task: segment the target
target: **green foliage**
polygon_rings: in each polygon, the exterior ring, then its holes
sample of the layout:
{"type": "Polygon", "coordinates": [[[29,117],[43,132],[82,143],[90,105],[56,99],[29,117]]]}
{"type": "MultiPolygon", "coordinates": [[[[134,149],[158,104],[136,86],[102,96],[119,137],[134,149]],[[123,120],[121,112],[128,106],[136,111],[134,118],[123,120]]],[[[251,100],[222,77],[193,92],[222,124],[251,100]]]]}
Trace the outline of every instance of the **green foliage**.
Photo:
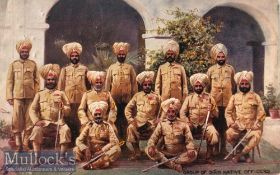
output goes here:
{"type": "Polygon", "coordinates": [[[263,102],[264,107],[266,110],[271,109],[280,109],[280,94],[278,94],[277,96],[275,87],[271,84],[270,83],[267,87],[266,85],[267,91],[266,95],[261,95],[261,98],[263,102]]]}
{"type": "MultiPolygon", "coordinates": [[[[167,14],[171,16],[171,19],[158,19],[159,25],[156,31],[158,34],[165,35],[169,35],[180,44],[180,53],[179,57],[176,61],[180,63],[185,67],[186,73],[188,77],[195,73],[201,72],[205,73],[210,66],[214,64],[214,60],[209,57],[209,52],[214,43],[215,34],[221,30],[222,24],[214,24],[210,22],[210,18],[203,18],[197,14],[197,10],[192,10],[189,12],[184,12],[177,8],[174,10],[168,10],[167,14]]],[[[148,55],[151,59],[150,65],[151,63],[150,69],[157,71],[158,67],[165,62],[164,57],[164,52],[157,50],[158,51],[152,50],[154,51],[148,51],[148,55]]]]}
{"type": "Polygon", "coordinates": [[[7,125],[7,124],[4,120],[0,120],[0,138],[3,139],[10,138],[11,132],[11,126],[7,125]]]}

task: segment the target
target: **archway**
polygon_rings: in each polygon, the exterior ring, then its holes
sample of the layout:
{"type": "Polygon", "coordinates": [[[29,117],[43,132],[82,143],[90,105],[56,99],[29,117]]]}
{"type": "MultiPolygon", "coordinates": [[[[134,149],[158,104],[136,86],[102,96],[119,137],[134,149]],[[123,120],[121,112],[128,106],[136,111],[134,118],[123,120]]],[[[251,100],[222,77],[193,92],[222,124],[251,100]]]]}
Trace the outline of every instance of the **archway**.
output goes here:
{"type": "Polygon", "coordinates": [[[234,66],[237,72],[244,70],[250,70],[254,72],[254,90],[257,92],[264,90],[264,52],[265,50],[262,44],[265,40],[264,35],[259,25],[255,19],[245,12],[233,7],[219,6],[220,7],[215,7],[205,14],[204,17],[210,16],[213,22],[223,22],[223,27],[221,32],[216,35],[217,42],[222,42],[227,46],[229,53],[229,63],[234,66]]]}
{"type": "MultiPolygon", "coordinates": [[[[46,21],[50,26],[46,32],[45,47],[45,63],[57,63],[64,66],[68,61],[62,51],[61,48],[65,43],[75,41],[80,42],[83,46],[83,52],[81,56],[82,63],[88,65],[92,69],[97,69],[96,65],[100,65],[100,60],[94,59],[92,54],[96,55],[96,44],[105,43],[110,45],[106,49],[110,52],[109,55],[111,55],[111,47],[114,42],[119,41],[124,41],[131,44],[130,53],[130,57],[132,57],[132,62],[138,71],[144,69],[144,64],[139,64],[139,55],[142,55],[142,51],[144,51],[145,45],[144,39],[142,38],[142,34],[145,33],[145,28],[143,20],[136,10],[134,9],[125,2],[121,0],[86,0],[82,1],[78,0],[61,0],[56,4],[55,4],[49,12],[46,21]]],[[[140,61],[144,61],[144,57],[140,57],[140,61]]]]}

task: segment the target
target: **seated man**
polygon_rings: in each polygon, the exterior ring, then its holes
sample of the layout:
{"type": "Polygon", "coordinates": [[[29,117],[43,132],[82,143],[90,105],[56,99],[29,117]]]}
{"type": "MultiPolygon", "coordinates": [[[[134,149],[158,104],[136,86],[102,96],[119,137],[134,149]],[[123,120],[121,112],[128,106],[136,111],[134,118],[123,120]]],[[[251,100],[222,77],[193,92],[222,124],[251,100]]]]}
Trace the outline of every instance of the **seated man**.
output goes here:
{"type": "Polygon", "coordinates": [[[160,107],[160,97],[152,91],[152,86],[154,78],[154,71],[145,71],[141,73],[136,77],[137,82],[142,86],[143,91],[136,93],[127,105],[125,109],[125,114],[128,121],[129,125],[127,129],[127,143],[126,143],[128,147],[132,153],[129,159],[134,160],[140,157],[139,141],[141,137],[148,139],[152,133],[158,121],[157,119],[160,107]]]}
{"type": "Polygon", "coordinates": [[[39,71],[41,75],[45,80],[45,89],[40,91],[36,94],[34,99],[31,105],[29,112],[31,119],[34,125],[30,138],[33,144],[33,148],[37,159],[41,150],[41,145],[43,141],[43,135],[50,134],[54,135],[57,131],[57,125],[60,124],[59,131],[60,157],[63,159],[67,150],[68,145],[71,141],[71,133],[69,127],[64,123],[63,116],[67,116],[70,112],[70,104],[64,92],[56,89],[58,77],[60,72],[60,67],[56,64],[48,64],[41,67],[39,71]],[[59,111],[61,110],[61,117],[59,122],[59,111]]]}
{"type": "Polygon", "coordinates": [[[117,134],[117,130],[114,123],[115,123],[117,114],[117,108],[113,99],[110,92],[105,90],[104,89],[104,85],[106,77],[106,73],[101,71],[90,71],[88,72],[87,73],[87,77],[92,86],[92,89],[84,93],[82,98],[81,103],[78,109],[78,116],[80,120],[82,126],[81,128],[81,132],[86,123],[92,120],[93,118],[89,110],[88,105],[94,102],[102,101],[106,102],[109,106],[103,117],[104,117],[104,121],[106,121],[111,124],[111,125],[117,134]]]}
{"type": "Polygon", "coordinates": [[[260,97],[255,92],[251,91],[251,82],[253,78],[253,73],[251,72],[244,71],[235,74],[234,78],[236,83],[239,87],[240,92],[237,93],[231,97],[225,113],[227,124],[229,128],[226,132],[226,138],[229,143],[234,146],[238,143],[241,138],[245,136],[244,134],[250,130],[250,131],[245,139],[247,142],[244,147],[241,143],[237,148],[237,154],[231,160],[236,163],[239,162],[240,158],[244,156],[247,163],[251,163],[252,159],[250,158],[249,153],[253,148],[259,144],[261,138],[263,121],[265,120],[265,113],[263,105],[260,97]]]}
{"type": "Polygon", "coordinates": [[[206,161],[211,164],[214,164],[214,162],[211,157],[212,157],[213,149],[214,145],[218,143],[218,133],[212,123],[213,118],[218,116],[218,110],[214,98],[209,94],[204,91],[205,86],[207,86],[208,81],[208,77],[206,74],[198,73],[190,76],[190,82],[194,90],[194,93],[190,94],[185,100],[180,111],[180,118],[188,123],[193,135],[197,134],[202,135],[205,128],[203,127],[207,127],[204,138],[205,138],[207,142],[207,146],[206,161]],[[205,124],[206,120],[208,112],[209,110],[210,114],[208,121],[206,126],[205,124]]]}
{"type": "Polygon", "coordinates": [[[155,130],[152,135],[148,141],[148,145],[145,150],[148,156],[153,160],[161,162],[166,162],[164,165],[179,172],[183,172],[182,164],[187,164],[192,162],[197,158],[197,153],[194,146],[192,137],[191,132],[187,123],[180,121],[179,116],[179,111],[181,104],[179,100],[174,98],[171,98],[161,103],[162,109],[166,112],[167,118],[160,122],[157,126],[155,130]],[[162,149],[157,149],[156,145],[162,136],[164,141],[162,149]],[[167,161],[167,159],[175,157],[175,156],[179,156],[175,160],[167,161]]]}
{"type": "Polygon", "coordinates": [[[94,157],[103,153],[105,154],[84,168],[87,169],[101,169],[110,166],[113,162],[117,160],[120,155],[121,151],[118,139],[111,125],[103,120],[104,116],[106,113],[108,108],[108,104],[103,101],[98,102],[94,102],[89,105],[89,110],[93,117],[93,121],[88,122],[78,138],[76,140],[76,146],[73,150],[77,161],[87,161],[94,157]]]}

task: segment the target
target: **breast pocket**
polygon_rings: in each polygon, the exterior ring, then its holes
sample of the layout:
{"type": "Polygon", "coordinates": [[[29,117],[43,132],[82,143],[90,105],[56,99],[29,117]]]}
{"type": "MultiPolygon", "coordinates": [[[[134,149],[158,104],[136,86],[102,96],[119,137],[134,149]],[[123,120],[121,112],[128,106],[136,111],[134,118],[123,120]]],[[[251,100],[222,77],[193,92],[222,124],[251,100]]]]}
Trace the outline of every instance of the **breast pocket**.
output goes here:
{"type": "Polygon", "coordinates": [[[173,74],[173,80],[176,82],[181,82],[181,73],[180,69],[174,69],[173,74]]]}
{"type": "Polygon", "coordinates": [[[76,79],[77,77],[76,81],[77,80],[80,82],[85,80],[85,73],[82,69],[80,72],[79,70],[76,74],[76,79]]]}
{"type": "Polygon", "coordinates": [[[166,70],[161,70],[161,76],[163,81],[167,81],[168,79],[168,71],[166,70]]]}
{"type": "Polygon", "coordinates": [[[143,111],[144,109],[143,110],[145,102],[143,101],[137,101],[137,110],[143,111]]]}
{"type": "Polygon", "coordinates": [[[39,101],[40,111],[42,112],[46,110],[47,108],[47,104],[48,104],[47,100],[42,99],[42,100],[39,101]]]}
{"type": "Polygon", "coordinates": [[[113,70],[112,73],[112,78],[114,83],[119,83],[119,75],[117,70],[113,70]]]}
{"type": "Polygon", "coordinates": [[[16,79],[21,79],[22,76],[21,69],[14,69],[13,71],[16,79]]]}
{"type": "Polygon", "coordinates": [[[24,71],[24,79],[33,79],[34,75],[33,77],[33,69],[31,68],[26,68],[24,71]]]}
{"type": "Polygon", "coordinates": [[[129,69],[125,69],[123,70],[124,76],[124,81],[129,82],[130,82],[130,70],[129,69]]]}
{"type": "Polygon", "coordinates": [[[71,83],[72,81],[72,75],[73,77],[72,72],[68,71],[67,70],[65,74],[66,82],[71,83]]]}

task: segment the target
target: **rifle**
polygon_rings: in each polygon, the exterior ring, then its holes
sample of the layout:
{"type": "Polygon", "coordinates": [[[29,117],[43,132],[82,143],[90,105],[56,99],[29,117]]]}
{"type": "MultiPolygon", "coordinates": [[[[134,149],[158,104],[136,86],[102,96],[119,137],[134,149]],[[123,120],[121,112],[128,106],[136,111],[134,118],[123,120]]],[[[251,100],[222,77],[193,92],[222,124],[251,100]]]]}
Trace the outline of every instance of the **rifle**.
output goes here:
{"type": "Polygon", "coordinates": [[[142,170],[142,172],[146,172],[151,169],[166,163],[170,161],[172,161],[178,158],[180,156],[175,156],[175,157],[168,159],[164,161],[151,166],[147,168],[142,170]]]}

